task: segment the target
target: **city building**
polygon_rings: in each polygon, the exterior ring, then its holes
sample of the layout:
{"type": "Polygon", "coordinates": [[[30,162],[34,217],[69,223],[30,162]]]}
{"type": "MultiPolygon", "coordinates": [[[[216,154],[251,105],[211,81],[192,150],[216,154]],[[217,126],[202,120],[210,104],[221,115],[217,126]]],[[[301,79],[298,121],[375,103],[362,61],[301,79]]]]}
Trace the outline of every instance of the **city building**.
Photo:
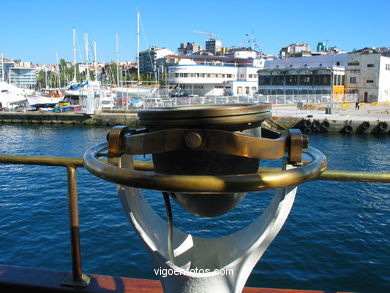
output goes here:
{"type": "Polygon", "coordinates": [[[35,89],[37,82],[36,73],[36,69],[32,66],[31,62],[22,62],[20,61],[16,62],[10,59],[6,58],[2,58],[0,61],[0,73],[1,79],[16,86],[20,88],[31,89],[35,89]]]}
{"type": "Polygon", "coordinates": [[[170,86],[175,88],[185,90],[189,95],[210,96],[228,96],[251,95],[255,94],[258,89],[258,78],[257,73],[258,69],[263,67],[265,60],[256,58],[256,52],[243,52],[237,51],[233,57],[200,55],[178,56],[171,56],[167,62],[168,66],[168,81],[170,86]]]}
{"type": "Polygon", "coordinates": [[[328,52],[329,50],[328,46],[327,46],[326,42],[318,42],[317,47],[317,52],[328,52]]]}
{"type": "Polygon", "coordinates": [[[191,43],[189,42],[185,43],[181,43],[179,48],[178,49],[178,55],[190,55],[199,53],[204,49],[199,45],[198,45],[194,42],[191,43]]]}
{"type": "Polygon", "coordinates": [[[390,57],[384,56],[379,52],[368,50],[360,52],[354,52],[349,54],[348,63],[346,69],[346,90],[350,93],[357,94],[359,101],[366,102],[390,102],[390,57]]]}
{"type": "Polygon", "coordinates": [[[139,53],[139,66],[140,74],[152,78],[156,78],[157,74],[156,61],[157,59],[162,58],[169,55],[174,55],[174,52],[171,51],[165,48],[155,47],[151,47],[147,50],[143,51],[139,53]]]}
{"type": "Polygon", "coordinates": [[[10,73],[10,78],[9,76],[10,83],[15,85],[20,88],[31,89],[35,89],[37,84],[36,71],[34,68],[16,66],[11,68],[10,73]]]}
{"type": "Polygon", "coordinates": [[[264,95],[286,95],[290,96],[313,95],[318,95],[328,97],[333,97],[334,100],[343,100],[345,93],[345,68],[348,62],[348,54],[339,54],[335,55],[324,55],[267,60],[263,68],[258,70],[259,78],[258,93],[264,95]]]}
{"type": "Polygon", "coordinates": [[[206,40],[206,52],[212,53],[214,55],[220,54],[218,53],[221,52],[222,48],[222,44],[221,40],[211,38],[208,40],[206,40]]]}
{"type": "Polygon", "coordinates": [[[311,49],[309,45],[308,44],[298,43],[294,43],[282,48],[279,53],[280,57],[294,57],[311,56],[311,49]]]}

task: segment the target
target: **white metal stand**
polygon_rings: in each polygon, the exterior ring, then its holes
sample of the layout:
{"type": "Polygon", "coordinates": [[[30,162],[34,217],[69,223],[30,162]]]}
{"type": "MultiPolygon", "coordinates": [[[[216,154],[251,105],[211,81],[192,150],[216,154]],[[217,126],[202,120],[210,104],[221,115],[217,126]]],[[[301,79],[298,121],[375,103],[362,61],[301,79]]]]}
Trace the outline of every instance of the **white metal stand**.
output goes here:
{"type": "Polygon", "coordinates": [[[261,216],[245,228],[228,236],[220,238],[199,238],[173,228],[173,259],[169,258],[168,241],[168,227],[167,222],[158,216],[138,189],[130,187],[119,186],[118,190],[124,209],[132,224],[146,246],[155,264],[155,272],[159,275],[164,291],[168,293],[193,293],[206,292],[219,293],[232,292],[236,293],[241,292],[253,268],[274,239],[286,220],[294,201],[297,187],[291,187],[283,188],[277,191],[271,203],[261,216]]]}

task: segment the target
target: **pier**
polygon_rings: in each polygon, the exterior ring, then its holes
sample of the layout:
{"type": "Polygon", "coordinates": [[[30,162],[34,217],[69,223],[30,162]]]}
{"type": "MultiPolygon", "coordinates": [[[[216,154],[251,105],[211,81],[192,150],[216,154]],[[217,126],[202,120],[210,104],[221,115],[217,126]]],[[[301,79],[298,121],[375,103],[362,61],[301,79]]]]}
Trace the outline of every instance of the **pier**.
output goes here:
{"type": "MultiPolygon", "coordinates": [[[[272,121],[269,121],[268,126],[276,130],[280,130],[292,128],[298,128],[305,133],[331,133],[354,134],[373,134],[382,135],[389,134],[390,128],[390,103],[374,104],[359,103],[359,110],[354,103],[344,103],[331,106],[326,104],[307,104],[302,106],[294,104],[281,104],[272,106],[272,121]]],[[[125,125],[130,127],[134,127],[138,124],[136,111],[124,111],[108,110],[106,111],[100,111],[90,115],[79,113],[29,112],[0,112],[0,123],[33,124],[76,125],[87,125],[106,126],[125,125]]]]}

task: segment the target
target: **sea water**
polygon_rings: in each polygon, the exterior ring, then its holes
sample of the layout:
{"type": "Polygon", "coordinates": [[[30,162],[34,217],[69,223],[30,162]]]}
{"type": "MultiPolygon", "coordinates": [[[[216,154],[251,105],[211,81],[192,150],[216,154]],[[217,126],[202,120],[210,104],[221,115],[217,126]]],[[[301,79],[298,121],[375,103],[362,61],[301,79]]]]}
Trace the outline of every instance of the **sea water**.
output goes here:
{"type": "MultiPolygon", "coordinates": [[[[299,186],[295,203],[284,227],[256,266],[248,281],[246,286],[337,291],[384,292],[390,288],[390,227],[390,184],[325,181],[312,181],[299,186]]],[[[0,165],[0,263],[4,264],[65,271],[71,271],[66,169],[62,167],[15,165],[0,165]]],[[[103,181],[82,168],[78,168],[78,181],[80,228],[83,271],[87,273],[151,279],[157,279],[150,259],[143,245],[132,228],[122,209],[113,183],[103,181]]],[[[0,154],[48,156],[81,157],[89,147],[105,141],[108,127],[45,126],[40,125],[0,125],[0,154]]],[[[328,168],[334,170],[390,172],[390,137],[331,135],[310,135],[310,144],[324,152],[328,159],[328,168]]],[[[202,219],[189,215],[173,202],[173,224],[180,229],[204,237],[217,237],[229,234],[248,225],[269,203],[273,193],[269,192],[249,193],[233,211],[223,216],[212,219],[202,219]]],[[[165,209],[161,194],[152,190],[144,193],[153,207],[164,218],[165,209]]],[[[149,159],[140,156],[136,159],[149,159]]]]}

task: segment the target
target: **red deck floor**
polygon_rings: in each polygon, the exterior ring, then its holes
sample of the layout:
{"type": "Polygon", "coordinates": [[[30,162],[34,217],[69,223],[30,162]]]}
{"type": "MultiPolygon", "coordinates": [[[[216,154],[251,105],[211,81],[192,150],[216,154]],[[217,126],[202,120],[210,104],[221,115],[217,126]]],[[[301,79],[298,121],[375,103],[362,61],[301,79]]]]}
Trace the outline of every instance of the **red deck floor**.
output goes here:
{"type": "MultiPolygon", "coordinates": [[[[69,287],[61,286],[62,281],[69,275],[69,273],[30,268],[0,265],[0,292],[21,292],[62,292],[77,291],[89,293],[114,293],[118,292],[127,293],[163,293],[160,281],[107,276],[97,275],[92,275],[92,280],[88,287],[79,290],[69,287]]],[[[246,287],[242,293],[331,293],[328,291],[305,290],[285,289],[254,288],[246,287]]]]}

